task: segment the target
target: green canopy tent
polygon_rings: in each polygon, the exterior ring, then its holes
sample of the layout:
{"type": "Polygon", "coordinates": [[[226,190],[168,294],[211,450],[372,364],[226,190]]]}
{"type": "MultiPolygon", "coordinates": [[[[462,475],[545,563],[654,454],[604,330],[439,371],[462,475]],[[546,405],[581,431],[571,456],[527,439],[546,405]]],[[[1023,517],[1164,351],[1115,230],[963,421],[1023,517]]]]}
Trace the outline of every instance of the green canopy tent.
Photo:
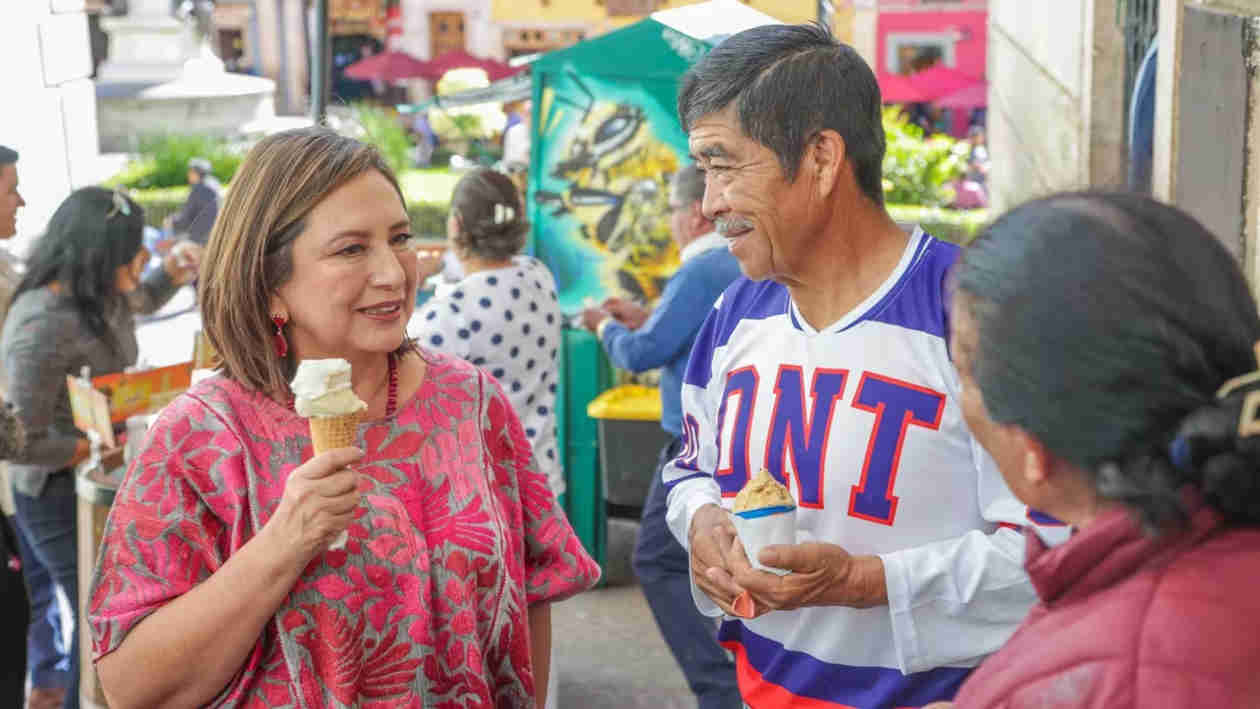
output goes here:
{"type": "MultiPolygon", "coordinates": [[[[541,56],[531,64],[533,110],[529,200],[533,251],[556,277],[561,308],[570,313],[613,294],[652,304],[678,264],[678,252],[669,233],[668,180],[687,160],[687,141],[676,114],[675,101],[680,77],[726,35],[777,21],[734,0],[715,0],[659,12],[621,29],[541,56]]],[[[612,500],[601,475],[597,423],[587,415],[587,404],[612,383],[612,372],[595,337],[583,330],[566,329],[560,354],[561,378],[557,392],[557,420],[567,481],[566,514],[588,551],[603,565],[608,538],[605,498],[612,500]]],[[[609,554],[606,579],[629,574],[613,561],[624,561],[625,554],[609,554]]],[[[631,468],[649,475],[655,451],[644,450],[643,461],[630,461],[631,468]]]]}
{"type": "Polygon", "coordinates": [[[670,238],[668,224],[668,179],[687,159],[686,139],[676,114],[675,101],[680,77],[715,44],[735,32],[778,21],[735,0],[714,0],[655,13],[627,27],[541,56],[531,66],[533,85],[533,123],[530,178],[530,207],[535,253],[551,268],[557,279],[562,307],[572,312],[586,301],[617,295],[654,303],[664,282],[677,266],[678,253],[670,238]]]}
{"type": "Polygon", "coordinates": [[[445,95],[438,95],[416,104],[400,104],[396,107],[400,113],[410,113],[427,110],[431,108],[451,108],[522,100],[530,97],[532,93],[531,80],[528,71],[495,81],[484,87],[475,88],[445,95]]]}

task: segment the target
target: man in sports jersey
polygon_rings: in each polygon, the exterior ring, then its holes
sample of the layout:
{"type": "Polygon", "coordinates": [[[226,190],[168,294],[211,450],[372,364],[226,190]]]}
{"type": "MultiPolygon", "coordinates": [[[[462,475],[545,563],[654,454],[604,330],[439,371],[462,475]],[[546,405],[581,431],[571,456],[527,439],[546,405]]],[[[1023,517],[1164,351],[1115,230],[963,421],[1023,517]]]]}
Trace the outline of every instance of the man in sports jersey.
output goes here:
{"type": "Polygon", "coordinates": [[[1007,639],[1036,597],[1021,567],[1023,541],[1017,528],[1031,519],[967,430],[961,413],[959,383],[947,349],[946,274],[959,252],[917,229],[905,231],[888,216],[883,204],[880,170],[885,148],[877,80],[861,58],[818,25],[770,25],[732,35],[684,77],[677,103],[693,156],[707,175],[703,212],[716,223],[745,275],[725,291],[697,337],[683,381],[684,451],[663,471],[671,530],[690,551],[694,600],[706,614],[728,614],[718,637],[734,653],[742,696],[750,707],[916,707],[951,697],[973,666],[1007,639]],[[760,562],[792,572],[782,577],[751,569],[724,508],[750,477],[763,467],[789,487],[797,502],[798,545],[764,549],[760,562]],[[754,602],[754,618],[735,619],[733,602],[746,592],[754,602]]]}

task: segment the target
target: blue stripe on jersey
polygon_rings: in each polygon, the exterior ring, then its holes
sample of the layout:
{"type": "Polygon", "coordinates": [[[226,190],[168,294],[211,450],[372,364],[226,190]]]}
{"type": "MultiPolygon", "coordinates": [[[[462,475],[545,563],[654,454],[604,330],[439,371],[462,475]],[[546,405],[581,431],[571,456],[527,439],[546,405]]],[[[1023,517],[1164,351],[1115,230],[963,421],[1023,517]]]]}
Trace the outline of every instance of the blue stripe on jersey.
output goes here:
{"type": "MultiPolygon", "coordinates": [[[[924,234],[917,245],[909,266],[889,292],[866,313],[843,329],[847,330],[865,321],[879,322],[898,326],[948,339],[948,304],[945,289],[947,275],[961,252],[959,247],[924,234]]],[[[738,324],[744,320],[761,320],[787,313],[793,328],[802,330],[790,305],[790,295],[786,287],[771,281],[756,282],[741,276],[724,292],[720,306],[707,317],[695,341],[683,382],[703,388],[709,384],[713,353],[728,342],[738,324]]]]}
{"type": "Polygon", "coordinates": [[[722,295],[721,306],[709,314],[695,340],[684,379],[684,383],[705,388],[709,382],[714,351],[727,343],[738,324],[743,320],[758,320],[784,314],[788,309],[789,295],[786,288],[772,281],[755,282],[741,276],[733,282],[722,295]]]}
{"type": "Polygon", "coordinates": [[[958,246],[925,235],[917,254],[898,284],[863,317],[849,325],[848,329],[865,320],[894,325],[948,339],[947,303],[945,292],[945,279],[962,251],[958,246]]]}
{"type": "MultiPolygon", "coordinates": [[[[782,687],[795,695],[865,709],[924,705],[932,702],[952,699],[972,669],[943,667],[907,675],[894,668],[849,666],[825,662],[805,653],[786,649],[780,643],[752,632],[741,621],[723,621],[719,631],[719,642],[740,644],[744,649],[748,662],[763,680],[782,687]]],[[[834,642],[854,642],[853,638],[835,638],[834,642]]]]}

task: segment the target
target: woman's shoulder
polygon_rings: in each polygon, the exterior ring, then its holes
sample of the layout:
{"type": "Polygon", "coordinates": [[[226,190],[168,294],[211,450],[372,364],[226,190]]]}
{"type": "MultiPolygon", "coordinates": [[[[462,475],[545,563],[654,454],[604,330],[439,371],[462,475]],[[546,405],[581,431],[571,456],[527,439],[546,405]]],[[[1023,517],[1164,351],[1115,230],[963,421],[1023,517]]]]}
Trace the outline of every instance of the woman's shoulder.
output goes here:
{"type": "Polygon", "coordinates": [[[1138,637],[1143,638],[1138,654],[1142,661],[1170,667],[1185,675],[1205,674],[1221,678],[1250,679],[1260,662],[1260,636],[1246,619],[1260,618],[1260,596],[1252,587],[1256,578],[1260,578],[1260,528],[1240,528],[1219,533],[1179,554],[1165,565],[1149,569],[1147,573],[1151,591],[1138,637]]]}
{"type": "MultiPolygon", "coordinates": [[[[1162,624],[1183,626],[1190,630],[1211,616],[1229,617],[1249,614],[1253,617],[1260,617],[1260,596],[1249,587],[1260,575],[1260,528],[1234,528],[1218,533],[1178,555],[1165,566],[1152,569],[1151,574],[1155,584],[1148,617],[1162,624]]],[[[1252,642],[1260,649],[1260,635],[1252,642]]]]}
{"type": "Polygon", "coordinates": [[[153,427],[189,426],[202,430],[225,431],[242,440],[245,431],[266,437],[268,431],[279,423],[277,419],[296,416],[260,393],[247,388],[221,374],[216,374],[194,384],[164,407],[153,427]]]}
{"type": "Polygon", "coordinates": [[[70,300],[57,295],[46,288],[35,288],[21,293],[11,302],[3,330],[6,346],[20,340],[31,347],[51,352],[64,351],[67,345],[82,339],[81,324],[70,300]]]}
{"type": "Polygon", "coordinates": [[[523,275],[531,276],[542,279],[544,284],[550,283],[554,283],[554,277],[547,265],[536,257],[528,255],[521,255],[516,257],[514,261],[520,268],[523,272],[523,275]]]}
{"type": "Polygon", "coordinates": [[[416,351],[426,365],[425,382],[440,387],[458,386],[468,388],[476,388],[480,386],[479,378],[483,375],[480,369],[466,360],[443,351],[416,344],[416,351]]]}
{"type": "Polygon", "coordinates": [[[479,367],[459,357],[417,344],[416,350],[426,366],[423,382],[413,397],[412,403],[422,409],[430,408],[435,402],[441,407],[446,407],[442,402],[484,402],[502,395],[493,379],[479,367]]]}
{"type": "Polygon", "coordinates": [[[22,319],[51,319],[75,317],[72,301],[52,292],[49,288],[40,287],[26,290],[17,295],[13,298],[10,308],[10,316],[22,319]]]}

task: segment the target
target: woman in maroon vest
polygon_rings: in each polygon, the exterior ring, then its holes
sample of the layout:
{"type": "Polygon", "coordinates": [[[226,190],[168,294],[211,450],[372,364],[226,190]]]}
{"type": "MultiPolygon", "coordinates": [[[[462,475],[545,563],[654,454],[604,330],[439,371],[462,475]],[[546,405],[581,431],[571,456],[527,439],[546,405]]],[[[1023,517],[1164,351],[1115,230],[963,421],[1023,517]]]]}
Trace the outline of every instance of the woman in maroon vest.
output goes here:
{"type": "Polygon", "coordinates": [[[971,676],[956,698],[955,707],[1017,709],[1024,707],[1260,707],[1260,469],[1260,372],[1256,372],[1260,321],[1249,287],[1232,255],[1194,219],[1171,207],[1134,195],[1066,194],[1029,203],[1003,216],[965,253],[957,272],[952,348],[964,384],[964,411],[977,438],[993,455],[1013,492],[1024,502],[1073,526],[1072,538],[1052,549],[1030,534],[1024,563],[1042,600],[1003,649],[991,657],[971,676]]]}

